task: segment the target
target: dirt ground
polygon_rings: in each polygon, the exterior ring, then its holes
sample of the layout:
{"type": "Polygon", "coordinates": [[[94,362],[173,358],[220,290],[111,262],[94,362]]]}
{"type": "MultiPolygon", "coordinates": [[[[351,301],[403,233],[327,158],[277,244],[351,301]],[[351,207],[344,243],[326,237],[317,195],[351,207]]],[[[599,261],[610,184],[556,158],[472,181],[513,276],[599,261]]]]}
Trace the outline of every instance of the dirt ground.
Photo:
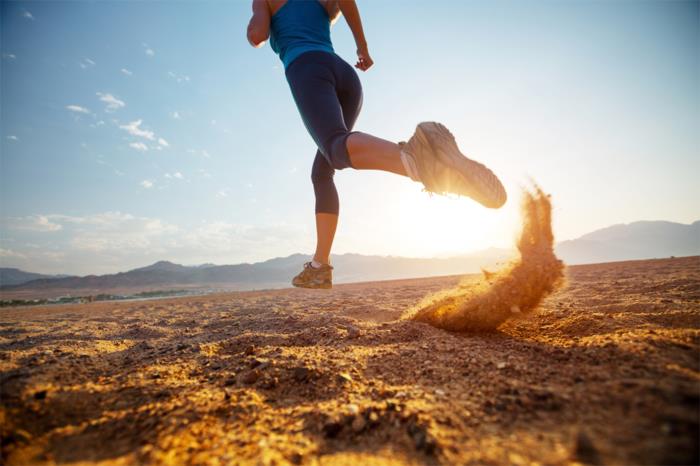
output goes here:
{"type": "Polygon", "coordinates": [[[554,294],[532,315],[505,324],[496,333],[456,334],[398,317],[427,294],[455,285],[461,277],[450,277],[341,285],[330,291],[293,289],[131,302],[17,308],[0,310],[2,462],[9,465],[96,462],[112,464],[473,464],[697,464],[700,408],[700,257],[570,267],[567,271],[568,286],[554,294]]]}

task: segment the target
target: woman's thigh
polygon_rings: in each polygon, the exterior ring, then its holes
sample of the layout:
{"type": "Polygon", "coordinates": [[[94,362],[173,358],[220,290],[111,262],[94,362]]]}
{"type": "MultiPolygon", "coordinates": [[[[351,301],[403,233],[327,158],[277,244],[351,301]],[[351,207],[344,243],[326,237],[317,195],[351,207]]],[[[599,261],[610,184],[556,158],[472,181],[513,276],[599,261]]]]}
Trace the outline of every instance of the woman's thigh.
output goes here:
{"type": "Polygon", "coordinates": [[[321,152],[329,161],[334,166],[339,162],[343,165],[342,161],[336,161],[332,160],[334,150],[333,145],[337,138],[345,135],[348,131],[343,113],[343,109],[337,93],[332,72],[329,68],[321,64],[310,63],[303,66],[293,67],[293,63],[287,76],[294,99],[305,126],[321,152]]]}

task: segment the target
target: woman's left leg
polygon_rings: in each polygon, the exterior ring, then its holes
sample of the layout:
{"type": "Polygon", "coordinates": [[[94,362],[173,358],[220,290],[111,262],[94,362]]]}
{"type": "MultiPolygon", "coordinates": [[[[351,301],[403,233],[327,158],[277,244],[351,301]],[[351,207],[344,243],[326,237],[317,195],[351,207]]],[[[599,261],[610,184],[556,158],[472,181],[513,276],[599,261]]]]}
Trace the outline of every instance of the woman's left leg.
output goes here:
{"type": "MultiPolygon", "coordinates": [[[[326,159],[318,150],[312,171],[312,177],[316,198],[316,222],[317,244],[313,260],[322,264],[330,264],[330,254],[337,227],[339,212],[339,201],[333,178],[335,169],[328,164],[326,159]]],[[[339,79],[337,95],[342,111],[343,120],[348,131],[352,131],[362,107],[362,92],[361,83],[352,69],[353,76],[346,73],[345,79],[339,79]]],[[[346,139],[346,145],[349,153],[350,138],[363,133],[351,133],[346,139]]]]}
{"type": "Polygon", "coordinates": [[[320,151],[317,151],[313,164],[311,178],[313,184],[315,197],[315,211],[317,242],[313,260],[322,264],[328,264],[330,253],[338,221],[339,205],[339,200],[337,190],[334,181],[335,169],[331,167],[320,151]]]}

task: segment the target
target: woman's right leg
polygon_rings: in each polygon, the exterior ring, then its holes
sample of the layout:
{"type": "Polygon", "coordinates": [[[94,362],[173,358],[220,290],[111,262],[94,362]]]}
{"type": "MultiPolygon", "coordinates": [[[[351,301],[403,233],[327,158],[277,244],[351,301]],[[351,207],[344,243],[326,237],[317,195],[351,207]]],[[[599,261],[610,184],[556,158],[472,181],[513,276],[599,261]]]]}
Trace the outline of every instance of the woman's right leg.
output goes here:
{"type": "Polygon", "coordinates": [[[365,133],[355,132],[348,136],[346,140],[346,145],[353,169],[369,169],[386,171],[404,176],[408,176],[401,158],[400,145],[365,133]]]}

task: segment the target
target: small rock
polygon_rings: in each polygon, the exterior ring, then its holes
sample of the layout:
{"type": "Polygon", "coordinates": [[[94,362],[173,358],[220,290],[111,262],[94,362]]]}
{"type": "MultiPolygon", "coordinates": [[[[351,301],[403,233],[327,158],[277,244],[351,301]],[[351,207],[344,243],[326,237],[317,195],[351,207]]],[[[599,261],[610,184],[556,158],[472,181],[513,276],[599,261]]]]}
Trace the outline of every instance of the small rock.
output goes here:
{"type": "Polygon", "coordinates": [[[354,432],[358,433],[360,432],[364,429],[366,425],[366,421],[364,417],[360,415],[356,415],[353,420],[351,426],[354,432]]]}
{"type": "Polygon", "coordinates": [[[358,414],[359,410],[359,407],[355,404],[349,404],[348,406],[348,410],[353,414],[358,414]]]}
{"type": "Polygon", "coordinates": [[[340,372],[337,376],[338,379],[340,383],[352,382],[352,378],[348,373],[344,372],[340,372]]]}
{"type": "Polygon", "coordinates": [[[517,314],[521,312],[520,306],[514,305],[510,308],[511,313],[517,314]]]}
{"type": "Polygon", "coordinates": [[[251,370],[243,375],[241,379],[243,383],[248,384],[254,384],[259,378],[260,377],[260,373],[256,370],[251,370]]]}
{"type": "Polygon", "coordinates": [[[176,346],[176,350],[181,351],[189,348],[190,346],[190,345],[183,343],[181,343],[176,346]]]}
{"type": "Polygon", "coordinates": [[[292,375],[295,381],[299,382],[303,382],[309,379],[311,375],[311,371],[307,368],[302,366],[294,368],[292,375]]]}
{"type": "Polygon", "coordinates": [[[576,440],[575,450],[574,452],[576,459],[583,463],[596,465],[601,463],[601,461],[598,452],[589,436],[583,431],[579,431],[576,440]]]}
{"type": "Polygon", "coordinates": [[[407,396],[406,392],[402,391],[398,391],[395,396],[398,398],[405,398],[407,396]]]}
{"type": "Polygon", "coordinates": [[[46,398],[47,394],[47,390],[42,390],[34,393],[34,399],[37,400],[42,400],[46,398]]]}
{"type": "Polygon", "coordinates": [[[496,366],[499,370],[507,367],[507,363],[505,362],[498,362],[496,366]]]}
{"type": "Polygon", "coordinates": [[[291,463],[297,465],[301,464],[303,460],[303,456],[302,454],[298,452],[293,452],[289,459],[291,463]]]}
{"type": "Polygon", "coordinates": [[[329,438],[333,438],[336,437],[343,427],[341,423],[335,420],[331,420],[324,424],[322,429],[325,436],[329,438]]]}
{"type": "Polygon", "coordinates": [[[8,441],[8,443],[21,442],[29,442],[31,439],[31,434],[25,430],[16,428],[10,435],[8,439],[3,439],[8,441]]]}
{"type": "Polygon", "coordinates": [[[261,388],[267,389],[271,389],[275,388],[278,384],[278,379],[275,377],[268,377],[263,380],[261,384],[261,388]]]}
{"type": "Polygon", "coordinates": [[[436,389],[435,392],[436,395],[441,396],[445,396],[445,391],[440,389],[436,389]]]}
{"type": "Polygon", "coordinates": [[[250,367],[253,368],[260,367],[258,368],[263,369],[270,365],[269,361],[267,359],[259,358],[258,359],[257,357],[252,359],[250,363],[250,367]]]}
{"type": "Polygon", "coordinates": [[[347,327],[346,325],[346,330],[348,333],[348,337],[349,339],[353,339],[357,338],[361,335],[361,331],[356,327],[352,325],[348,325],[347,327]]]}
{"type": "Polygon", "coordinates": [[[235,384],[236,382],[235,378],[231,377],[228,377],[224,382],[224,386],[230,386],[235,384]]]}

